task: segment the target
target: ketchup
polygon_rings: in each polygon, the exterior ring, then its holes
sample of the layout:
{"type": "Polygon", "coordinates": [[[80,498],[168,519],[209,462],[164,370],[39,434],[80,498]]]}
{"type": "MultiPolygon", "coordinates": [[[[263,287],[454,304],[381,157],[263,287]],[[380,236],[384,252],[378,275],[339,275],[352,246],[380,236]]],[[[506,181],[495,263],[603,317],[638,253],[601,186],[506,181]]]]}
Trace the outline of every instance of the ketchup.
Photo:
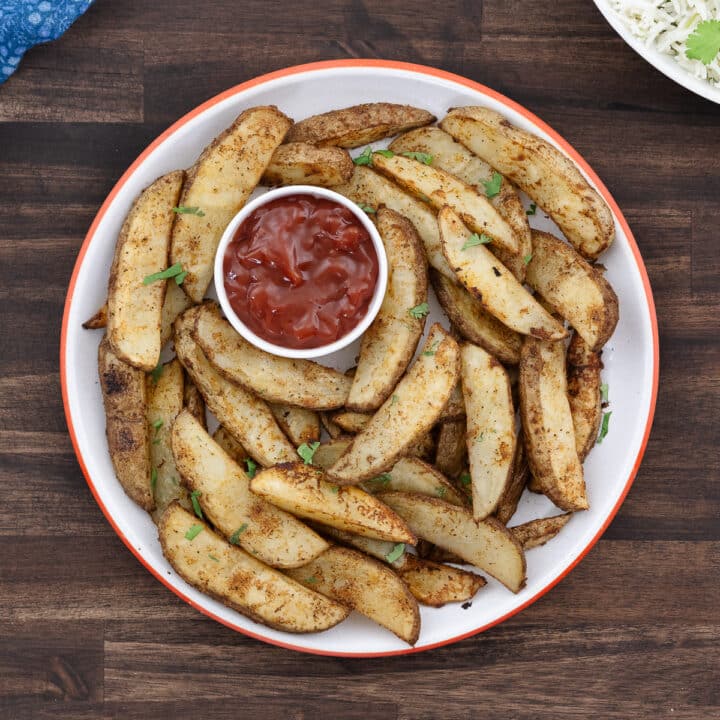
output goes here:
{"type": "Polygon", "coordinates": [[[223,263],[225,289],[231,306],[245,325],[261,338],[287,348],[313,348],[326,345],[343,337],[355,327],[366,314],[374,292],[378,276],[378,259],[369,233],[350,210],[334,201],[297,193],[272,201],[254,210],[244,221],[227,247],[223,263]]]}

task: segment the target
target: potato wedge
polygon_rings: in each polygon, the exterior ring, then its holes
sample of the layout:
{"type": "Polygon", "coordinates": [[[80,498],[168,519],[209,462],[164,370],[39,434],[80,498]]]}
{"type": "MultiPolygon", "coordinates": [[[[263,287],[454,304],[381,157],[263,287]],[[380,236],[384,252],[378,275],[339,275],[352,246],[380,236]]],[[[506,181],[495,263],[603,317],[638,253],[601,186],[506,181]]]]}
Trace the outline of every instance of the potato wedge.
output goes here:
{"type": "Polygon", "coordinates": [[[247,460],[250,459],[250,456],[242,445],[220,424],[211,437],[225,452],[228,456],[244,469],[247,467],[247,460]]]}
{"type": "Polygon", "coordinates": [[[208,359],[220,374],[269,402],[292,405],[315,410],[332,409],[344,406],[353,380],[338,371],[308,360],[284,358],[272,355],[252,345],[239,335],[223,316],[215,303],[207,303],[199,307],[192,336],[208,359]]]}
{"type": "Polygon", "coordinates": [[[341,484],[354,484],[371,478],[390,468],[401,457],[433,426],[448,400],[459,374],[459,348],[454,339],[439,325],[435,324],[431,329],[422,353],[394,390],[393,397],[385,401],[362,432],[357,435],[344,455],[327,471],[330,479],[341,484]]]}
{"type": "Polygon", "coordinates": [[[376,214],[378,228],[386,251],[388,263],[388,286],[382,305],[374,321],[363,335],[357,367],[346,403],[348,409],[362,412],[375,410],[387,399],[412,360],[424,329],[427,297],[427,265],[421,242],[411,222],[393,210],[381,207],[376,214]]]}
{"type": "Polygon", "coordinates": [[[515,512],[521,496],[529,478],[529,470],[523,442],[522,435],[519,435],[517,439],[512,471],[510,479],[498,503],[495,513],[495,517],[502,523],[506,525],[515,512]]]}
{"type": "Polygon", "coordinates": [[[352,441],[351,437],[340,435],[336,438],[332,438],[328,441],[322,442],[313,455],[313,464],[323,469],[326,469],[336,462],[341,455],[345,452],[352,441]]]}
{"type": "Polygon", "coordinates": [[[591,351],[585,342],[576,331],[572,336],[567,352],[567,381],[568,395],[578,455],[582,463],[595,445],[601,425],[603,414],[601,396],[601,369],[602,365],[600,353],[591,351]]]}
{"type": "Polygon", "coordinates": [[[205,404],[201,394],[185,371],[184,392],[183,390],[184,405],[205,429],[207,429],[207,421],[206,417],[205,404]]]}
{"type": "Polygon", "coordinates": [[[301,408],[287,405],[269,404],[270,410],[281,428],[295,446],[320,440],[320,418],[315,412],[301,408]]]}
{"type": "Polygon", "coordinates": [[[395,183],[366,166],[356,166],[351,180],[344,185],[332,188],[357,203],[377,209],[384,206],[395,211],[409,220],[415,228],[423,244],[429,264],[448,277],[455,277],[442,253],[436,216],[426,203],[422,202],[403,190],[395,183]]]}
{"type": "Polygon", "coordinates": [[[512,591],[517,592],[523,587],[526,577],[526,567],[524,554],[520,545],[506,528],[494,518],[475,519],[469,510],[452,505],[438,499],[417,494],[390,492],[381,495],[384,502],[398,513],[418,536],[455,554],[498,580],[512,591]]]}
{"type": "Polygon", "coordinates": [[[431,561],[425,560],[409,555],[403,568],[397,571],[401,578],[407,585],[410,591],[419,603],[433,607],[441,607],[449,603],[465,602],[471,599],[486,583],[484,578],[474,573],[431,561]]]}
{"type": "Polygon", "coordinates": [[[450,477],[456,477],[462,470],[465,465],[467,453],[466,432],[466,419],[455,421],[442,422],[439,426],[435,458],[435,465],[440,472],[450,477]]]}
{"type": "Polygon", "coordinates": [[[159,525],[159,537],[163,553],[172,567],[187,582],[202,592],[258,622],[283,631],[296,633],[319,632],[333,627],[348,616],[350,609],[308,589],[249,555],[240,548],[229,543],[191,513],[176,504],[172,504],[162,516],[159,525]]]}
{"type": "Polygon", "coordinates": [[[180,476],[176,468],[170,442],[172,426],[177,416],[183,409],[184,381],[183,370],[178,360],[174,359],[163,366],[162,372],[156,380],[150,376],[146,377],[147,391],[147,421],[149,438],[152,438],[150,446],[151,468],[151,486],[153,490],[155,509],[152,514],[153,520],[157,523],[161,515],[172,502],[177,500],[186,510],[191,508],[188,492],[180,483],[180,476]]]}
{"type": "Polygon", "coordinates": [[[573,513],[565,513],[565,514],[548,518],[544,518],[533,520],[523,524],[508,529],[522,546],[524,550],[526,550],[543,545],[556,536],[567,523],[573,513]]]}
{"type": "Polygon", "coordinates": [[[112,350],[105,336],[98,347],[98,370],[106,417],[106,433],[110,455],[117,478],[128,496],[150,513],[154,508],[154,500],[151,484],[150,443],[147,425],[147,398],[145,373],[119,359],[112,350]]]}
{"type": "Polygon", "coordinates": [[[591,351],[597,351],[609,340],[618,322],[619,309],[617,296],[603,275],[586,261],[571,247],[549,233],[532,230],[533,255],[527,267],[527,283],[538,293],[551,309],[568,321],[587,344],[591,351]]]}
{"type": "Polygon", "coordinates": [[[524,341],[521,354],[519,383],[520,391],[520,411],[528,460],[533,475],[545,494],[561,509],[569,511],[583,510],[588,508],[582,465],[577,452],[573,422],[568,399],[564,343],[550,343],[527,337],[524,341]]]}
{"type": "Polygon", "coordinates": [[[179,359],[202,395],[208,407],[220,422],[260,465],[267,466],[280,462],[293,462],[297,457],[296,451],[279,428],[267,404],[241,387],[230,382],[217,373],[192,338],[187,326],[192,326],[197,309],[191,309],[178,319],[176,326],[179,330],[175,338],[175,349],[179,359]]]}
{"type": "Polygon", "coordinates": [[[358,549],[370,556],[387,563],[396,569],[402,568],[410,555],[404,551],[398,555],[398,544],[388,541],[365,537],[332,527],[315,523],[313,527],[321,534],[336,540],[344,545],[358,549]],[[394,559],[390,562],[389,557],[394,559]]]}
{"type": "Polygon", "coordinates": [[[322,470],[299,462],[279,465],[260,471],[251,481],[252,492],[283,509],[296,515],[360,535],[384,540],[414,544],[416,538],[398,516],[373,496],[356,487],[339,487],[327,481],[322,470]]]}
{"type": "Polygon", "coordinates": [[[117,241],[108,284],[107,317],[107,338],[117,357],[142,370],[151,371],[159,363],[161,346],[161,315],[167,280],[146,283],[144,279],[167,268],[171,229],[174,217],[173,209],[177,204],[184,178],[184,171],[175,171],[159,178],[140,194],[126,218],[117,241]]]}
{"type": "Polygon", "coordinates": [[[392,490],[418,493],[434,497],[438,497],[449,503],[464,506],[464,501],[456,489],[443,474],[427,463],[415,457],[407,457],[399,460],[390,471],[362,483],[363,489],[373,494],[380,493],[392,490]]]}
{"type": "Polygon", "coordinates": [[[417,602],[406,585],[392,570],[375,560],[348,548],[333,546],[317,558],[302,568],[286,571],[287,575],[303,585],[359,612],[392,632],[402,640],[413,646],[417,641],[420,629],[420,616],[417,602]]]}
{"type": "Polygon", "coordinates": [[[345,433],[356,434],[362,431],[367,425],[372,418],[372,414],[342,410],[331,414],[332,420],[345,433]]]}
{"type": "Polygon", "coordinates": [[[96,313],[82,324],[83,329],[101,329],[106,327],[107,323],[107,303],[104,303],[97,311],[96,313]]]}
{"type": "Polygon", "coordinates": [[[276,186],[298,185],[300,184],[329,187],[347,182],[352,175],[354,167],[351,157],[345,150],[337,147],[318,147],[304,142],[295,142],[280,145],[275,151],[260,182],[265,185],[276,186]]]}
{"type": "Polygon", "coordinates": [[[505,364],[514,365],[519,362],[521,342],[521,336],[506,326],[485,309],[482,303],[462,286],[433,269],[430,275],[433,287],[441,306],[450,320],[464,338],[470,342],[483,348],[505,364]]]}
{"type": "Polygon", "coordinates": [[[438,211],[445,206],[451,207],[472,232],[483,234],[491,238],[494,246],[511,255],[517,255],[519,251],[519,244],[511,228],[490,203],[484,195],[454,176],[439,169],[401,155],[395,155],[388,157],[376,153],[373,157],[373,168],[416,196],[427,198],[427,202],[438,211]]]}
{"type": "Polygon", "coordinates": [[[574,247],[586,257],[596,259],[614,240],[614,219],[604,200],[588,183],[573,162],[551,144],[533,134],[514,126],[499,113],[483,107],[466,107],[452,109],[440,124],[442,129],[513,182],[536,202],[556,223],[574,247]]]}
{"type": "Polygon", "coordinates": [[[344,435],[344,431],[332,420],[330,412],[319,412],[322,427],[326,430],[331,439],[336,439],[341,437],[344,435]]]}
{"type": "Polygon", "coordinates": [[[201,302],[212,278],[215,252],[221,237],[228,223],[241,208],[260,181],[275,151],[283,140],[291,124],[290,120],[274,106],[259,106],[244,111],[232,124],[206,147],[188,174],[178,205],[187,208],[198,208],[193,212],[177,213],[172,231],[170,264],[180,263],[187,274],[183,284],[184,291],[196,303],[201,302]]]}
{"type": "Polygon", "coordinates": [[[501,178],[499,189],[495,195],[489,195],[485,183],[494,181],[496,172],[490,165],[473,154],[444,131],[434,126],[415,129],[397,137],[389,146],[390,151],[400,154],[418,152],[431,156],[430,165],[451,174],[472,187],[481,194],[488,196],[488,200],[510,227],[518,243],[518,253],[508,253],[497,247],[491,249],[521,283],[524,279],[526,267],[524,260],[532,251],[530,232],[526,211],[512,184],[506,178],[501,178]]]}
{"type": "Polygon", "coordinates": [[[291,127],[287,137],[287,142],[303,142],[321,146],[337,146],[345,148],[359,147],[413,128],[433,123],[436,119],[431,113],[416,107],[391,103],[368,103],[336,110],[309,117],[296,123],[291,127]]]}
{"type": "Polygon", "coordinates": [[[451,422],[460,420],[465,418],[466,414],[460,383],[453,388],[449,399],[439,417],[439,422],[451,422]]]}
{"type": "Polygon", "coordinates": [[[564,327],[545,310],[484,245],[466,246],[470,233],[450,207],[443,207],[437,216],[443,251],[450,265],[463,285],[482,302],[486,309],[508,327],[522,334],[529,334],[545,339],[558,340],[568,336],[564,327]]]}
{"type": "Polygon", "coordinates": [[[222,450],[188,411],[184,410],[176,418],[172,431],[172,451],[175,463],[186,487],[192,492],[202,511],[219,533],[269,565],[282,568],[297,567],[305,564],[327,549],[328,543],[298,519],[253,494],[250,489],[250,480],[244,469],[222,450]]]}
{"type": "Polygon", "coordinates": [[[461,347],[461,378],[467,413],[467,444],[470,470],[474,518],[482,519],[493,513],[506,489],[512,473],[516,445],[515,426],[515,412],[512,401],[509,379],[502,365],[491,355],[478,346],[464,343],[461,347]]]}
{"type": "Polygon", "coordinates": [[[175,320],[193,304],[190,299],[176,282],[168,282],[164,298],[161,315],[161,345],[165,346],[173,336],[175,320]]]}

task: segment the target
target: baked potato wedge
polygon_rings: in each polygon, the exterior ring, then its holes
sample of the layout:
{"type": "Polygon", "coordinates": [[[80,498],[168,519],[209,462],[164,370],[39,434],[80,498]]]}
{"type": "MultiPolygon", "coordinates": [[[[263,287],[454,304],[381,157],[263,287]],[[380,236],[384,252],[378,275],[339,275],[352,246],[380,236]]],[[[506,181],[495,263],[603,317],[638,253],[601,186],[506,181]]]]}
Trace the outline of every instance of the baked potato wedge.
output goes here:
{"type": "Polygon", "coordinates": [[[327,549],[328,543],[301,521],[250,492],[250,480],[244,468],[237,464],[208,434],[188,411],[184,410],[177,417],[172,429],[172,454],[184,484],[192,493],[193,505],[198,504],[202,515],[208,519],[220,534],[270,566],[285,568],[302,566],[327,549]]]}
{"type": "Polygon", "coordinates": [[[250,456],[242,445],[220,424],[211,437],[225,452],[232,460],[243,468],[247,467],[247,460],[250,459],[250,456]]]}
{"type": "Polygon", "coordinates": [[[524,279],[526,266],[524,260],[532,251],[531,246],[530,229],[525,209],[512,184],[496,172],[490,165],[473,154],[444,131],[434,126],[415,129],[397,137],[388,148],[397,154],[414,153],[422,153],[428,157],[430,165],[449,173],[473,188],[479,193],[487,196],[488,200],[510,227],[518,243],[518,253],[509,253],[498,247],[491,247],[492,250],[521,283],[524,279]],[[498,188],[491,193],[487,188],[499,179],[500,184],[498,188]]]}
{"type": "Polygon", "coordinates": [[[179,575],[195,588],[256,621],[279,630],[296,633],[319,632],[333,627],[348,616],[350,609],[305,587],[259,561],[240,548],[229,543],[205,523],[174,502],[161,517],[159,525],[159,538],[164,556],[179,575]]]}
{"type": "Polygon", "coordinates": [[[465,417],[459,420],[443,422],[439,424],[435,457],[435,465],[440,472],[449,477],[456,477],[462,470],[466,463],[467,454],[466,431],[467,427],[465,417]]]}
{"type": "Polygon", "coordinates": [[[523,587],[526,577],[526,566],[524,554],[520,545],[506,528],[494,518],[475,519],[469,510],[424,495],[396,492],[382,493],[382,500],[402,517],[417,536],[451,552],[495,578],[515,593],[523,587]]]}
{"type": "Polygon", "coordinates": [[[338,439],[344,435],[344,431],[332,420],[331,413],[321,411],[319,414],[322,427],[323,427],[330,437],[332,439],[338,439]]]}
{"type": "Polygon", "coordinates": [[[221,237],[228,223],[243,206],[261,179],[276,149],[282,142],[291,124],[290,120],[274,106],[260,106],[247,109],[223,132],[208,145],[188,173],[178,205],[186,211],[177,213],[172,230],[170,265],[180,263],[187,274],[183,283],[184,292],[196,303],[201,302],[212,278],[215,254],[221,237]]]}
{"type": "Polygon", "coordinates": [[[198,308],[193,308],[181,316],[176,323],[175,349],[178,358],[200,392],[208,407],[220,422],[260,465],[267,466],[280,462],[293,462],[297,457],[296,450],[281,431],[266,403],[240,386],[230,382],[217,373],[192,338],[189,330],[193,325],[198,308]]]}
{"type": "Polygon", "coordinates": [[[202,396],[187,374],[188,373],[184,373],[185,377],[183,395],[184,405],[205,429],[207,429],[207,422],[205,404],[202,396]]]}
{"type": "Polygon", "coordinates": [[[515,427],[515,415],[508,376],[502,365],[491,355],[479,347],[466,343],[461,346],[461,373],[463,393],[467,412],[467,444],[471,479],[473,514],[476,519],[482,519],[494,513],[511,477],[516,444],[515,427]]]}
{"type": "Polygon", "coordinates": [[[364,412],[375,410],[387,399],[412,360],[424,329],[427,310],[427,265],[421,242],[411,222],[393,210],[381,207],[376,214],[377,226],[385,247],[388,263],[388,285],[382,305],[374,321],[363,335],[358,362],[346,403],[347,409],[364,412]]]}
{"type": "Polygon", "coordinates": [[[150,447],[151,467],[151,487],[154,495],[155,509],[152,514],[153,520],[157,523],[165,510],[172,502],[177,501],[188,510],[192,506],[186,489],[180,483],[180,476],[176,468],[171,446],[171,432],[175,419],[183,409],[184,397],[184,384],[183,369],[178,360],[174,359],[163,366],[162,373],[156,378],[147,375],[147,416],[148,434],[151,439],[150,447]]]}
{"type": "Polygon", "coordinates": [[[465,288],[479,299],[487,310],[509,328],[525,335],[530,334],[544,339],[557,340],[567,337],[567,332],[561,324],[546,311],[483,244],[471,245],[470,233],[454,211],[446,206],[439,211],[438,218],[442,248],[448,262],[465,288]]]}
{"type": "Polygon", "coordinates": [[[401,518],[373,496],[356,487],[339,487],[326,480],[322,470],[301,462],[277,465],[258,472],[251,480],[252,492],[279,507],[301,517],[367,537],[396,542],[414,544],[416,539],[401,518]]]}
{"type": "Polygon", "coordinates": [[[568,399],[565,361],[566,355],[564,343],[546,342],[526,336],[521,353],[519,384],[520,390],[520,412],[524,436],[525,447],[531,472],[542,490],[559,508],[568,511],[584,510],[588,508],[583,470],[577,451],[573,422],[568,399]]]}
{"type": "Polygon", "coordinates": [[[316,450],[313,456],[313,464],[319,468],[326,469],[335,463],[339,458],[345,452],[352,441],[352,437],[340,435],[338,437],[322,442],[316,450]]]}
{"type": "Polygon", "coordinates": [[[370,207],[376,210],[383,206],[395,211],[409,220],[415,228],[423,244],[429,264],[443,274],[451,278],[455,277],[447,263],[441,249],[436,215],[427,204],[406,192],[395,183],[366,166],[357,166],[349,183],[332,188],[356,203],[370,207]]]}
{"type": "Polygon", "coordinates": [[[107,303],[104,303],[97,311],[95,314],[82,323],[82,327],[85,329],[102,329],[106,327],[107,323],[107,303]]]}
{"type": "Polygon", "coordinates": [[[417,602],[406,585],[390,568],[363,554],[347,548],[333,546],[304,567],[286,571],[287,575],[306,587],[353,609],[394,633],[399,638],[410,645],[414,645],[418,638],[420,627],[420,616],[417,602]]]}
{"type": "Polygon", "coordinates": [[[439,422],[451,422],[460,420],[465,418],[466,413],[460,383],[453,388],[449,399],[439,417],[439,422]]]}
{"type": "Polygon", "coordinates": [[[270,186],[307,185],[330,187],[347,182],[352,175],[354,167],[351,157],[345,150],[337,147],[320,147],[302,142],[292,142],[279,146],[274,152],[261,180],[261,184],[270,186]]]}
{"type": "Polygon", "coordinates": [[[573,513],[565,513],[565,514],[548,518],[542,518],[533,520],[520,525],[508,529],[522,546],[524,550],[526,550],[543,545],[556,536],[567,523],[573,513]]]}
{"type": "Polygon", "coordinates": [[[582,463],[595,445],[601,425],[603,415],[601,393],[601,369],[602,365],[600,353],[592,351],[576,331],[573,335],[567,350],[567,381],[568,397],[573,424],[577,453],[582,463]]]}
{"type": "Polygon", "coordinates": [[[521,432],[517,438],[512,471],[510,479],[504,491],[499,500],[495,513],[495,517],[502,523],[506,525],[515,513],[521,496],[525,488],[529,478],[529,470],[521,432]]]}
{"type": "Polygon", "coordinates": [[[171,229],[174,217],[173,208],[177,204],[184,178],[184,171],[175,171],[159,178],[143,191],[133,205],[123,224],[116,246],[108,284],[107,315],[107,338],[115,354],[130,365],[149,372],[158,364],[161,348],[161,315],[167,280],[160,278],[151,281],[153,275],[167,268],[171,229]]]}
{"type": "Polygon", "coordinates": [[[241,337],[222,315],[216,303],[206,303],[198,308],[192,336],[215,369],[228,380],[245,388],[268,402],[298,406],[314,410],[332,409],[343,406],[347,398],[353,380],[342,373],[309,360],[283,358],[260,350],[241,337]]]}
{"type": "Polygon", "coordinates": [[[322,535],[332,538],[342,544],[359,550],[370,556],[387,563],[396,569],[403,567],[409,555],[403,547],[401,552],[397,543],[365,537],[332,527],[315,523],[313,527],[322,535]]]}
{"type": "Polygon", "coordinates": [[[362,431],[368,424],[372,417],[372,413],[364,413],[345,410],[341,410],[331,414],[332,420],[343,432],[351,434],[356,434],[362,431]]]}
{"type": "Polygon", "coordinates": [[[450,320],[464,338],[470,342],[481,347],[507,365],[516,365],[519,361],[522,340],[520,335],[506,326],[485,309],[481,301],[472,295],[467,289],[433,269],[430,274],[431,281],[440,305],[450,320]]]}
{"type": "Polygon", "coordinates": [[[587,258],[596,259],[614,240],[614,222],[611,212],[603,199],[589,184],[572,161],[550,143],[513,125],[499,113],[484,107],[464,107],[452,109],[440,124],[442,129],[513,182],[539,205],[552,218],[575,248],[587,258]]]}
{"type": "Polygon", "coordinates": [[[108,340],[105,336],[98,347],[98,370],[106,417],[106,433],[110,455],[117,478],[128,496],[150,513],[154,508],[154,499],[151,483],[150,442],[147,424],[147,397],[145,373],[119,359],[112,350],[108,340]]]}
{"type": "Polygon", "coordinates": [[[459,349],[455,340],[439,325],[435,324],[431,329],[422,353],[394,390],[393,397],[388,399],[373,416],[365,429],[356,436],[346,452],[327,472],[330,479],[343,485],[354,484],[367,480],[392,467],[433,426],[448,400],[459,375],[459,349]]]}
{"type": "Polygon", "coordinates": [[[368,144],[413,128],[433,123],[436,119],[432,114],[422,109],[410,106],[391,103],[366,103],[315,115],[295,123],[290,129],[287,138],[287,142],[302,142],[320,146],[336,146],[346,148],[353,148],[368,144]]]}
{"type": "Polygon", "coordinates": [[[617,296],[603,275],[586,261],[571,247],[549,233],[533,230],[532,234],[533,252],[527,268],[526,282],[538,293],[551,309],[568,321],[587,344],[591,351],[597,351],[609,340],[618,322],[619,309],[617,296]]]}
{"type": "Polygon", "coordinates": [[[479,575],[468,571],[408,555],[405,565],[400,569],[396,571],[418,602],[424,605],[434,607],[441,607],[449,603],[455,603],[469,601],[486,584],[486,580],[479,575]]]}
{"type": "Polygon", "coordinates": [[[295,446],[320,440],[320,419],[317,413],[306,409],[287,405],[269,403],[269,407],[279,426],[295,446]]]}
{"type": "Polygon", "coordinates": [[[403,155],[393,155],[389,157],[376,152],[373,156],[373,168],[416,196],[427,198],[427,202],[438,211],[445,206],[451,207],[472,232],[482,234],[491,239],[493,245],[511,255],[519,255],[519,243],[510,227],[484,195],[479,193],[476,189],[444,171],[403,155]]]}

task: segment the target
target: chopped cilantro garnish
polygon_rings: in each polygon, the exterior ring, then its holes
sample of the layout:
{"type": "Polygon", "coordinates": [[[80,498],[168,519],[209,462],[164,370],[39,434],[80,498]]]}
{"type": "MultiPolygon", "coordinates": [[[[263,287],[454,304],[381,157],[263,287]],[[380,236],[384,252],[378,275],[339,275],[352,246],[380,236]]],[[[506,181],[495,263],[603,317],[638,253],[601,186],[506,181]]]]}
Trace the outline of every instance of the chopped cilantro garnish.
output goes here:
{"type": "Polygon", "coordinates": [[[387,486],[391,482],[392,478],[389,473],[383,473],[369,480],[369,482],[379,485],[383,486],[387,486]]]}
{"type": "Polygon", "coordinates": [[[447,492],[447,488],[446,487],[441,485],[436,488],[436,493],[440,498],[444,498],[447,492]]]}
{"type": "Polygon", "coordinates": [[[391,401],[391,405],[393,405],[399,402],[399,398],[397,394],[393,394],[392,397],[391,401]]]}
{"type": "Polygon", "coordinates": [[[533,255],[532,253],[529,254],[523,257],[523,261],[525,265],[528,265],[532,259],[533,255]]]}
{"type": "Polygon", "coordinates": [[[316,441],[309,444],[307,443],[302,443],[297,449],[297,453],[303,460],[307,464],[313,464],[313,457],[315,453],[320,445],[320,441],[316,441]]]}
{"type": "Polygon", "coordinates": [[[426,165],[431,165],[434,156],[427,153],[410,151],[401,153],[404,156],[422,163],[426,165]]]}
{"type": "Polygon", "coordinates": [[[143,280],[143,285],[148,285],[157,281],[176,277],[180,275],[184,272],[181,263],[175,263],[175,264],[159,272],[146,276],[143,280]]]}
{"type": "Polygon", "coordinates": [[[203,515],[201,507],[199,503],[198,498],[202,494],[200,490],[196,490],[191,493],[190,497],[193,508],[196,515],[201,519],[203,519],[203,515]]]}
{"type": "Polygon", "coordinates": [[[609,386],[606,382],[600,385],[601,401],[607,404],[609,396],[609,386]]]}
{"type": "Polygon", "coordinates": [[[161,375],[162,375],[164,367],[161,360],[154,369],[150,373],[152,378],[153,384],[157,384],[161,375]]]}
{"type": "Polygon", "coordinates": [[[339,490],[339,486],[335,485],[331,485],[330,487],[330,491],[334,494],[338,494],[339,490]]]}
{"type": "Polygon", "coordinates": [[[384,157],[389,158],[394,157],[395,153],[389,150],[385,149],[380,149],[382,150],[377,150],[373,151],[373,154],[378,154],[384,157]]]}
{"type": "Polygon", "coordinates": [[[152,423],[153,428],[155,429],[156,433],[161,429],[164,423],[162,419],[158,419],[152,423]]]}
{"type": "Polygon", "coordinates": [[[185,279],[188,274],[188,271],[184,271],[180,273],[178,273],[175,277],[175,281],[178,286],[182,285],[185,279]]]}
{"type": "Polygon", "coordinates": [[[405,543],[399,543],[394,546],[394,548],[384,557],[388,563],[392,563],[399,559],[403,554],[405,550],[405,543]]]}
{"type": "Polygon", "coordinates": [[[473,233],[468,239],[462,247],[461,250],[465,250],[472,247],[480,245],[488,244],[492,242],[492,238],[491,238],[483,233],[479,235],[477,233],[473,233]]]}
{"type": "Polygon", "coordinates": [[[471,481],[471,477],[469,473],[462,473],[459,479],[461,484],[465,486],[470,485],[471,481]]]}
{"type": "Polygon", "coordinates": [[[490,181],[481,181],[485,188],[486,196],[489,198],[496,196],[500,191],[502,180],[503,179],[501,174],[495,171],[490,181]]]}
{"type": "Polygon", "coordinates": [[[203,530],[204,526],[201,524],[193,524],[188,530],[185,534],[185,538],[190,541],[194,540],[197,535],[203,530]]]}
{"type": "Polygon", "coordinates": [[[429,306],[427,302],[424,302],[408,310],[410,316],[416,319],[420,319],[426,316],[429,312],[429,306]]]}
{"type": "Polygon", "coordinates": [[[213,555],[212,554],[208,554],[209,559],[210,559],[216,562],[219,562],[219,559],[213,555]]]}
{"type": "Polygon", "coordinates": [[[353,159],[353,163],[357,165],[372,165],[372,148],[367,147],[360,155],[353,159]]]}
{"type": "Polygon", "coordinates": [[[178,206],[171,209],[177,214],[192,214],[202,217],[206,214],[199,207],[195,206],[178,206]]]}
{"type": "Polygon", "coordinates": [[[153,467],[152,466],[151,473],[151,487],[154,491],[156,487],[158,475],[157,468],[153,467]]]}
{"type": "Polygon", "coordinates": [[[535,203],[531,203],[529,208],[526,212],[527,216],[532,216],[536,214],[537,209],[537,205],[535,203]]]}
{"type": "Polygon", "coordinates": [[[612,414],[612,411],[603,413],[602,423],[599,435],[597,440],[597,444],[601,444],[607,435],[608,434],[610,418],[612,414]]]}
{"type": "Polygon", "coordinates": [[[246,531],[248,526],[248,523],[243,523],[231,536],[229,540],[231,544],[237,545],[239,540],[240,535],[246,531]]]}
{"type": "Polygon", "coordinates": [[[720,19],[710,19],[699,23],[696,27],[694,31],[687,39],[686,57],[690,59],[696,59],[706,65],[711,64],[716,57],[720,54],[720,19]]]}
{"type": "Polygon", "coordinates": [[[440,340],[436,340],[429,348],[422,353],[425,356],[430,356],[435,355],[436,351],[437,348],[440,342],[440,340]]]}
{"type": "Polygon", "coordinates": [[[317,583],[317,578],[313,576],[310,576],[305,579],[305,582],[309,584],[313,584],[317,583]]]}
{"type": "Polygon", "coordinates": [[[375,214],[376,210],[369,205],[363,203],[357,202],[359,203],[356,203],[361,210],[368,214],[375,214]]]}
{"type": "Polygon", "coordinates": [[[245,460],[246,466],[246,474],[251,480],[255,476],[257,468],[256,463],[252,459],[248,458],[245,460]]]}

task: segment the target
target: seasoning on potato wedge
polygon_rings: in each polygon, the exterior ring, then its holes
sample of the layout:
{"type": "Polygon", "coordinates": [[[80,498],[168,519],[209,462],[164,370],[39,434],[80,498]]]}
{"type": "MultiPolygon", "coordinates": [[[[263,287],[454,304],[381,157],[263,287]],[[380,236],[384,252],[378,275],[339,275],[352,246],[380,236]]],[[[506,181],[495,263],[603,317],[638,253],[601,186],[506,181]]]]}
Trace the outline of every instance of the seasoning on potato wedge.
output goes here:
{"type": "Polygon", "coordinates": [[[263,175],[261,183],[269,186],[306,185],[329,187],[347,182],[353,174],[353,162],[347,151],[337,147],[318,147],[304,142],[294,142],[281,145],[276,149],[263,175]]]}

